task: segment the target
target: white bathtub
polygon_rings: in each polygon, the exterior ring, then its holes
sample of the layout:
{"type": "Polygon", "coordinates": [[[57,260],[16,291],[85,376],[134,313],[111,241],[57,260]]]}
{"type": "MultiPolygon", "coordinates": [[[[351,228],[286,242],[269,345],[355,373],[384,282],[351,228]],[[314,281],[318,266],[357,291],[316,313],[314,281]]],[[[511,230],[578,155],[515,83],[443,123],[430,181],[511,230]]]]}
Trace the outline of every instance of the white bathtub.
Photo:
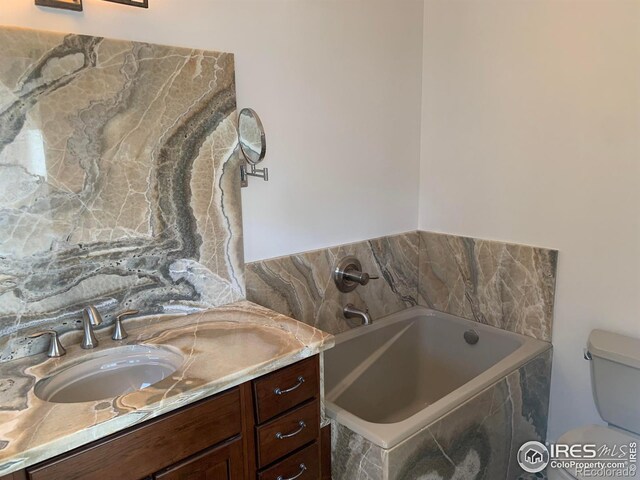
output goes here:
{"type": "Polygon", "coordinates": [[[374,321],[373,325],[360,327],[336,336],[336,346],[324,353],[325,403],[328,416],[382,448],[390,449],[517,369],[528,361],[551,347],[549,343],[422,307],[413,307],[402,312],[374,321]],[[464,332],[475,329],[480,340],[472,346],[464,339],[464,332]]]}

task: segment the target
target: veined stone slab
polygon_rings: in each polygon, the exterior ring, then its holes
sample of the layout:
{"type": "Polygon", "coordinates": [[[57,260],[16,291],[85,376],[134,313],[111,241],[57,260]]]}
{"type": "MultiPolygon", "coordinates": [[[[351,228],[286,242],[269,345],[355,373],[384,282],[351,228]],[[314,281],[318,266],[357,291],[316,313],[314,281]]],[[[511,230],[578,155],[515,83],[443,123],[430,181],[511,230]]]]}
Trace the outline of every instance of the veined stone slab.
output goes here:
{"type": "Polygon", "coordinates": [[[374,319],[397,312],[417,304],[418,235],[415,231],[381,238],[249,263],[246,269],[248,299],[325,331],[336,334],[360,325],[358,319],[348,320],[343,317],[342,309],[348,303],[353,303],[356,307],[369,310],[374,319]],[[352,255],[361,261],[363,270],[371,275],[378,275],[378,279],[347,293],[340,292],[334,283],[333,272],[341,258],[352,255]]]}
{"type": "Polygon", "coordinates": [[[428,232],[420,232],[420,262],[418,278],[419,304],[427,307],[487,324],[506,330],[534,337],[546,341],[551,341],[557,262],[558,251],[543,248],[428,232]]]}
{"type": "Polygon", "coordinates": [[[77,328],[81,308],[88,303],[98,306],[109,326],[114,311],[131,307],[147,313],[213,307],[243,299],[244,291],[240,189],[238,170],[234,62],[233,54],[11,28],[0,28],[0,263],[0,361],[44,350],[44,341],[30,342],[24,336],[45,327],[65,331],[77,328]]]}

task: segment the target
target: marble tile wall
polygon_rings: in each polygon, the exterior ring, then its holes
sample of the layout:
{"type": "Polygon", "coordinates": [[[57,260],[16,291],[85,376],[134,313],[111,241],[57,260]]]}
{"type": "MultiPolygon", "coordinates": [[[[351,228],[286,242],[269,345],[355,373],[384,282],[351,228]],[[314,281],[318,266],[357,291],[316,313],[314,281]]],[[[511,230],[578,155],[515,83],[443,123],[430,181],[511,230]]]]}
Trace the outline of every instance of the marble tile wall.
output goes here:
{"type": "Polygon", "coordinates": [[[420,232],[418,296],[419,304],[441,311],[547,341],[551,341],[558,251],[554,250],[429,232],[420,232]]]}
{"type": "Polygon", "coordinates": [[[203,51],[78,35],[69,35],[2,27],[0,31],[0,248],[0,361],[44,350],[44,340],[27,341],[24,336],[39,329],[52,327],[62,331],[77,329],[81,306],[94,303],[104,314],[107,327],[115,311],[131,307],[148,313],[216,306],[244,298],[240,187],[238,177],[234,59],[232,54],[203,51]]]}
{"type": "Polygon", "coordinates": [[[247,299],[331,333],[339,333],[360,325],[358,320],[346,320],[342,314],[342,308],[349,302],[362,309],[368,307],[373,319],[399,311],[417,304],[418,235],[416,231],[382,238],[250,263],[246,265],[247,299]],[[334,267],[341,258],[348,255],[355,255],[361,262],[365,271],[372,275],[379,275],[380,279],[371,281],[365,286],[360,286],[350,293],[341,293],[334,284],[332,275],[334,267]]]}
{"type": "Polygon", "coordinates": [[[388,480],[388,451],[378,446],[334,420],[331,420],[332,454],[332,480],[388,480]]]}
{"type": "Polygon", "coordinates": [[[249,263],[246,269],[247,295],[250,300],[334,334],[360,325],[342,318],[341,307],[350,301],[360,307],[368,306],[374,319],[419,304],[427,307],[547,341],[551,341],[557,257],[558,251],[548,249],[428,232],[412,232],[358,243],[249,263]],[[374,281],[347,294],[339,293],[332,280],[331,274],[336,261],[350,253],[360,258],[368,272],[381,275],[384,281],[374,281]]]}
{"type": "Polygon", "coordinates": [[[546,436],[552,350],[548,350],[517,370],[392,449],[382,449],[347,428],[332,421],[333,433],[333,480],[413,480],[419,478],[438,480],[519,480],[535,478],[523,472],[517,463],[516,454],[521,445],[527,441],[534,440],[544,441],[546,436]]]}

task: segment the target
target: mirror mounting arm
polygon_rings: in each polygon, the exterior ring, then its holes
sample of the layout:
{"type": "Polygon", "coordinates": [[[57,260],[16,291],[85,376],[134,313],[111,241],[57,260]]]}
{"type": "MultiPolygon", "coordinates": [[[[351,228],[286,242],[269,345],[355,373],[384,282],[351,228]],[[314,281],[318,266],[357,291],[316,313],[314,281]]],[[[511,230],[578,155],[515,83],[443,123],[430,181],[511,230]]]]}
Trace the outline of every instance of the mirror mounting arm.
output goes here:
{"type": "Polygon", "coordinates": [[[248,176],[252,176],[256,177],[261,178],[265,181],[269,180],[268,172],[268,168],[258,169],[255,165],[251,164],[245,164],[241,166],[241,182],[243,187],[248,185],[248,176]],[[249,169],[246,169],[248,165],[249,169]]]}

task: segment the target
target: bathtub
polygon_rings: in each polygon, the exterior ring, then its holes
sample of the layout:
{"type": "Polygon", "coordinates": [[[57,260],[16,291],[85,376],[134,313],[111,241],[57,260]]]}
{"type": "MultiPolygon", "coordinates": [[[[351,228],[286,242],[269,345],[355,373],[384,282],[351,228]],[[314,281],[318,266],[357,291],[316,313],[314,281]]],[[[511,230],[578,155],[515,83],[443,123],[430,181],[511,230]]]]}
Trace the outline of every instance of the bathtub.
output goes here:
{"type": "Polygon", "coordinates": [[[514,372],[528,362],[551,348],[549,343],[422,307],[414,307],[375,321],[372,325],[360,327],[336,336],[336,346],[324,353],[325,409],[329,418],[383,449],[391,449],[514,372]],[[472,330],[477,334],[478,343],[470,344],[465,339],[465,333],[472,330]]]}

